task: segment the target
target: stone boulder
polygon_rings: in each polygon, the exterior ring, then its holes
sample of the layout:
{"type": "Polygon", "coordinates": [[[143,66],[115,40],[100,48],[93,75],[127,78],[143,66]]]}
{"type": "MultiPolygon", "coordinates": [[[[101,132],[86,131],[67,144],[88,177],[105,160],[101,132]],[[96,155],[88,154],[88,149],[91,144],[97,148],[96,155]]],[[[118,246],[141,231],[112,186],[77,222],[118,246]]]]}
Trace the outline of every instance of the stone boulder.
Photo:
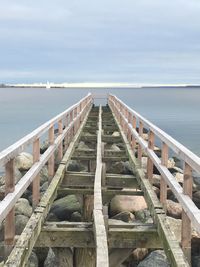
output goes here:
{"type": "Polygon", "coordinates": [[[134,173],[132,171],[132,169],[129,162],[127,161],[125,162],[121,161],[119,162],[114,163],[108,168],[107,172],[111,173],[124,174],[130,174],[134,173]]]}
{"type": "Polygon", "coordinates": [[[41,169],[40,174],[40,185],[42,185],[46,182],[48,182],[48,177],[49,177],[48,173],[48,169],[47,166],[45,166],[41,169]]]}
{"type": "Polygon", "coordinates": [[[27,171],[32,167],[33,163],[33,157],[30,153],[24,152],[21,153],[17,156],[15,160],[15,164],[17,168],[18,169],[20,170],[18,171],[27,171]]]}
{"type": "Polygon", "coordinates": [[[143,260],[147,255],[148,253],[148,249],[146,248],[136,248],[138,249],[134,249],[132,253],[132,254],[134,261],[138,262],[143,260]]]}
{"type": "Polygon", "coordinates": [[[89,150],[90,148],[82,141],[80,141],[77,148],[79,150],[89,150]]]}
{"type": "Polygon", "coordinates": [[[112,144],[110,148],[110,150],[116,151],[120,151],[121,150],[116,144],[112,144]]]}
{"type": "Polygon", "coordinates": [[[29,219],[27,216],[23,215],[16,215],[15,218],[15,223],[16,235],[20,235],[24,229],[29,219]]]}
{"type": "Polygon", "coordinates": [[[174,168],[175,166],[175,162],[173,158],[169,158],[168,160],[168,164],[167,167],[170,168],[174,168]]]}
{"type": "Polygon", "coordinates": [[[36,254],[34,254],[36,253],[32,251],[30,256],[26,265],[26,267],[38,267],[39,266],[38,263],[38,259],[36,254]]]}
{"type": "Polygon", "coordinates": [[[121,134],[117,131],[114,131],[112,134],[113,137],[119,137],[120,135],[121,134]]]}
{"type": "MultiPolygon", "coordinates": [[[[1,201],[4,197],[5,193],[5,177],[4,173],[1,177],[0,175],[0,199],[1,201]]],[[[14,167],[15,183],[16,184],[22,177],[22,173],[15,167],[14,167]]]]}
{"type": "Polygon", "coordinates": [[[18,215],[25,215],[26,217],[30,217],[32,213],[32,207],[30,205],[28,200],[24,198],[20,198],[17,202],[15,206],[15,214],[18,215]]]}
{"type": "Polygon", "coordinates": [[[141,165],[142,169],[146,170],[147,168],[147,164],[148,158],[146,157],[142,157],[142,158],[141,162],[142,160],[141,165]]]}
{"type": "Polygon", "coordinates": [[[113,216],[119,213],[124,212],[129,212],[133,213],[147,208],[147,205],[143,196],[131,196],[115,195],[117,196],[113,197],[110,203],[110,215],[113,216]]]}
{"type": "Polygon", "coordinates": [[[199,209],[200,207],[200,191],[198,191],[194,193],[193,196],[193,200],[195,204],[196,204],[199,209]]]}
{"type": "Polygon", "coordinates": [[[183,180],[184,178],[183,173],[176,172],[178,173],[174,173],[175,179],[176,179],[178,183],[182,185],[183,184],[183,180]]]}
{"type": "Polygon", "coordinates": [[[145,208],[145,209],[140,210],[136,211],[135,211],[134,215],[135,215],[136,220],[138,220],[144,223],[148,223],[146,222],[151,223],[152,221],[152,220],[149,210],[145,208]]]}
{"type": "Polygon", "coordinates": [[[81,205],[78,199],[75,195],[68,195],[64,197],[55,201],[52,205],[50,212],[51,213],[55,214],[56,217],[60,220],[70,220],[71,216],[74,212],[78,212],[81,213],[81,205]]]}
{"type": "Polygon", "coordinates": [[[152,183],[155,187],[160,188],[161,175],[155,174],[153,176],[152,183]]]}
{"type": "Polygon", "coordinates": [[[49,141],[47,140],[45,140],[45,142],[44,140],[40,146],[40,153],[42,154],[48,149],[49,145],[49,141]]]}
{"type": "Polygon", "coordinates": [[[120,213],[119,213],[112,217],[111,219],[120,220],[126,222],[132,222],[136,219],[135,218],[134,214],[130,212],[125,211],[120,213]]]}
{"type": "Polygon", "coordinates": [[[75,171],[73,172],[87,171],[86,165],[85,167],[84,165],[80,163],[75,160],[71,160],[68,165],[67,167],[67,171],[75,171]]]}
{"type": "Polygon", "coordinates": [[[181,219],[182,213],[182,209],[181,204],[168,199],[166,201],[167,215],[176,219],[181,219]]]}
{"type": "Polygon", "coordinates": [[[138,267],[166,267],[170,267],[170,265],[165,254],[163,250],[156,250],[152,252],[145,258],[145,259],[138,264],[138,267]]]}
{"type": "Polygon", "coordinates": [[[44,263],[44,267],[53,267],[57,266],[58,263],[55,255],[52,249],[50,247],[48,254],[44,263]]]}

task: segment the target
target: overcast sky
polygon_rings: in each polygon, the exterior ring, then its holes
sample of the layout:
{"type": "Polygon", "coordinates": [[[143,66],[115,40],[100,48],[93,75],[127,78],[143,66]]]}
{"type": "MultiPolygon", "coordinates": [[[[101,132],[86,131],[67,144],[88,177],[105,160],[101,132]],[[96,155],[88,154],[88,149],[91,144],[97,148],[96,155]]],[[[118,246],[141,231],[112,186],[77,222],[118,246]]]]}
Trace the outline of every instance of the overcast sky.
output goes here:
{"type": "Polygon", "coordinates": [[[0,82],[44,82],[48,81],[63,82],[122,82],[145,83],[200,83],[200,0],[42,0],[38,1],[30,0],[0,0],[0,82]]]}

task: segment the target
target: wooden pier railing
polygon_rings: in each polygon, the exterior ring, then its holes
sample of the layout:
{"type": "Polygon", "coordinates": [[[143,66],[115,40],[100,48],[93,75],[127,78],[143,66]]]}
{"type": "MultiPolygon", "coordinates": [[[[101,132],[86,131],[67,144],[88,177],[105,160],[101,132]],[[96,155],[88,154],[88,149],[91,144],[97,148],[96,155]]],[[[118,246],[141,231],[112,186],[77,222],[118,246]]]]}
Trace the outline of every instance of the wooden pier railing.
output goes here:
{"type": "Polygon", "coordinates": [[[39,173],[43,166],[48,162],[49,183],[54,175],[55,169],[55,165],[54,154],[57,149],[58,151],[58,157],[61,162],[63,155],[73,137],[79,128],[84,118],[91,108],[93,101],[91,94],[88,95],[62,113],[45,123],[35,130],[11,146],[0,153],[0,166],[5,167],[5,196],[0,203],[0,224],[5,218],[4,237],[6,250],[6,254],[10,254],[9,253],[14,244],[15,230],[15,213],[14,206],[18,200],[32,182],[32,189],[33,197],[32,201],[33,205],[33,210],[38,205],[40,198],[40,177],[39,173]],[[29,144],[33,146],[33,159],[34,163],[30,170],[15,184],[14,160],[17,155],[25,150],[29,144]],[[44,134],[48,134],[49,145],[47,150],[40,156],[40,139],[44,134]],[[58,135],[55,139],[55,128],[58,127],[58,135]],[[63,148],[63,142],[64,144],[64,151],[63,148]]]}
{"type": "Polygon", "coordinates": [[[194,227],[197,232],[200,233],[200,211],[192,200],[192,194],[193,180],[192,171],[195,171],[200,174],[200,158],[163,131],[129,107],[114,95],[109,95],[108,103],[116,117],[118,122],[121,126],[133,150],[136,151],[136,143],[138,144],[137,155],[138,160],[141,164],[143,150],[147,154],[148,158],[146,174],[151,184],[152,182],[154,164],[162,176],[160,184],[160,201],[165,207],[167,198],[167,187],[169,187],[172,191],[182,207],[182,217],[181,244],[184,252],[189,261],[191,256],[191,237],[192,227],[194,227]],[[177,156],[180,159],[184,162],[184,175],[183,188],[176,179],[167,168],[168,158],[168,152],[170,148],[177,156]],[[157,156],[154,150],[155,138],[157,138],[162,142],[161,155],[161,159],[157,156]],[[148,131],[148,142],[143,138],[143,134],[144,126],[148,131]],[[139,129],[137,132],[137,125],[139,129]]]}

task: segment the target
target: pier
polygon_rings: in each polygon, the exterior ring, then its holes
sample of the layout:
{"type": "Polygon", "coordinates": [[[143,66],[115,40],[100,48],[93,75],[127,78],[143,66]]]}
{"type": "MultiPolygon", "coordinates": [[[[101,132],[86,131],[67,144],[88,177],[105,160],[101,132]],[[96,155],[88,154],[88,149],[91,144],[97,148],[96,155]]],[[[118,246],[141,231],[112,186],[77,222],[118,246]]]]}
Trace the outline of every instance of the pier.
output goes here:
{"type": "Polygon", "coordinates": [[[192,245],[192,231],[196,231],[196,236],[195,242],[200,243],[200,211],[193,200],[193,171],[200,175],[200,158],[163,131],[113,95],[104,96],[104,104],[95,106],[95,95],[89,94],[62,113],[53,118],[14,144],[0,153],[0,165],[5,171],[5,191],[0,204],[0,221],[4,226],[4,234],[2,262],[0,266],[26,266],[33,249],[39,249],[51,248],[60,260],[59,266],[92,267],[116,267],[121,265],[130,255],[134,249],[141,248],[149,249],[151,251],[160,249],[164,251],[171,266],[182,267],[191,266],[192,245]],[[110,203],[115,196],[133,196],[137,199],[144,198],[151,218],[146,222],[135,220],[127,222],[110,218],[110,203]],[[81,204],[81,220],[57,220],[49,219],[52,208],[58,200],[64,197],[75,195],[81,204]],[[21,234],[16,237],[15,230],[15,205],[30,186],[32,191],[32,214],[21,234]],[[167,216],[166,205],[169,191],[181,206],[182,212],[180,234],[182,240],[178,241],[171,228],[167,216]],[[18,155],[26,150],[29,145],[32,149],[33,165],[22,177],[19,181],[15,182],[15,160],[18,155]],[[168,163],[170,153],[174,154],[183,163],[183,183],[179,183],[170,170],[168,163]],[[45,165],[48,170],[48,186],[45,192],[41,195],[40,186],[40,172],[45,165]],[[159,186],[160,192],[156,194],[154,183],[154,175],[155,171],[161,175],[159,186]],[[41,143],[45,136],[48,138],[48,147],[41,153],[41,143]],[[71,167],[73,162],[80,163],[84,168],[79,170],[71,167]],[[142,163],[145,155],[147,160],[146,169],[142,163]],[[125,168],[120,170],[119,166],[125,168]]]}

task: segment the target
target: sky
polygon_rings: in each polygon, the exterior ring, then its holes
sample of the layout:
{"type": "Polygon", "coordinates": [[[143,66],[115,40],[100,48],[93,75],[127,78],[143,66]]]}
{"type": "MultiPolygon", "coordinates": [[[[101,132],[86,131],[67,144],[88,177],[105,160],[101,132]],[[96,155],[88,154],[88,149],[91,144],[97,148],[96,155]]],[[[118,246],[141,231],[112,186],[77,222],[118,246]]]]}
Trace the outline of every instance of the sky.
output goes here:
{"type": "Polygon", "coordinates": [[[69,0],[42,0],[38,1],[28,0],[0,0],[0,83],[21,83],[44,82],[48,81],[53,82],[116,82],[174,84],[184,83],[195,84],[200,83],[200,0],[194,0],[69,0]]]}

